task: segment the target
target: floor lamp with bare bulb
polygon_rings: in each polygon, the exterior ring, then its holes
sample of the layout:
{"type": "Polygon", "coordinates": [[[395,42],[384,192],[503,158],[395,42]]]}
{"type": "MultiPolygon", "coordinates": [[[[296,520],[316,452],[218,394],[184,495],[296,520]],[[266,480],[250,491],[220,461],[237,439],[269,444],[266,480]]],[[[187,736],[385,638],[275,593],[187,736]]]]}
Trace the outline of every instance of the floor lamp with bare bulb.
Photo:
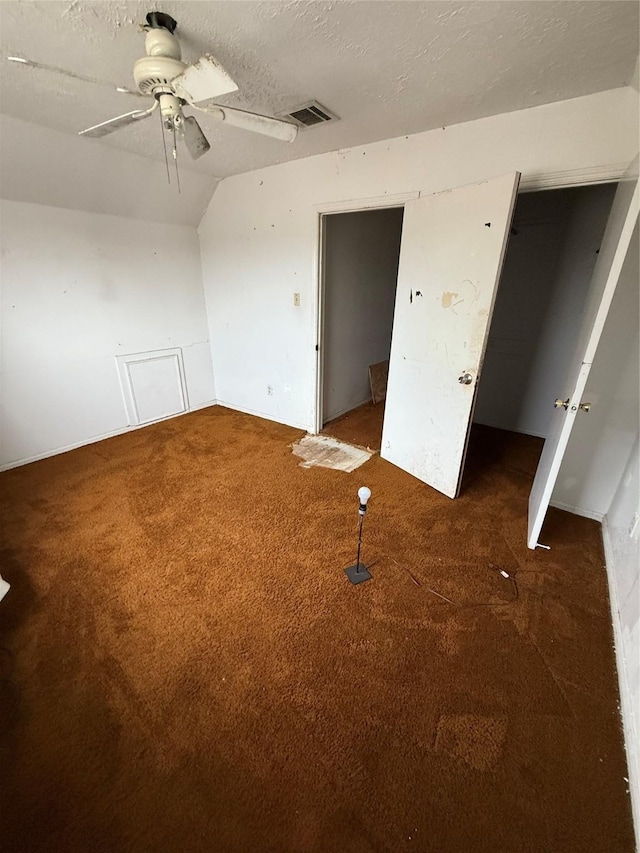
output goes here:
{"type": "Polygon", "coordinates": [[[359,506],[359,521],[358,538],[357,557],[356,564],[344,569],[345,573],[352,584],[359,584],[372,578],[372,576],[365,565],[360,562],[363,524],[367,508],[367,503],[371,496],[371,491],[368,487],[364,486],[358,490],[359,506]]]}

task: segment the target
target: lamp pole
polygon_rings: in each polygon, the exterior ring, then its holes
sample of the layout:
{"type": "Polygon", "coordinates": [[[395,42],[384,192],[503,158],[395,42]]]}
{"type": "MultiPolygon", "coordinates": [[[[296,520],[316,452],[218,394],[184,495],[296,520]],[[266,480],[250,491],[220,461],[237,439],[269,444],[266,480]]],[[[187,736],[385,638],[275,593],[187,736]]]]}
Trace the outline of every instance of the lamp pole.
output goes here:
{"type": "Polygon", "coordinates": [[[350,566],[344,570],[348,578],[353,585],[358,584],[373,578],[365,565],[360,562],[363,524],[367,508],[367,503],[371,495],[371,490],[367,487],[362,486],[358,491],[359,505],[359,524],[358,537],[357,560],[355,565],[350,566]]]}

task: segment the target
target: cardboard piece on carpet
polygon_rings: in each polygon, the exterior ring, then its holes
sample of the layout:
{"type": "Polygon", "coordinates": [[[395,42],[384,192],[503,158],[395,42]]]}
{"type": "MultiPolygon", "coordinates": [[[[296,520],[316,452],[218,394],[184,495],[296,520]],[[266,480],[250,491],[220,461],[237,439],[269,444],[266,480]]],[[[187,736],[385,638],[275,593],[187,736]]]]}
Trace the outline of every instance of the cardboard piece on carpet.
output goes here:
{"type": "Polygon", "coordinates": [[[369,366],[369,375],[372,397],[372,402],[375,404],[382,401],[386,398],[387,383],[388,379],[389,359],[369,366]]]}

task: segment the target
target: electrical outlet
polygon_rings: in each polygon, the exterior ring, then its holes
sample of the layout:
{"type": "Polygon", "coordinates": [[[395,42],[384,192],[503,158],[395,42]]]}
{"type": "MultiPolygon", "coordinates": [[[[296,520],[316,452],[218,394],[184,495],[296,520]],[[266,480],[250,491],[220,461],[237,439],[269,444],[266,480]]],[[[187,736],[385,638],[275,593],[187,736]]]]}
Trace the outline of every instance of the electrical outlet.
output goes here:
{"type": "Polygon", "coordinates": [[[294,308],[295,307],[300,307],[301,303],[301,297],[299,292],[294,292],[293,299],[294,308]]]}

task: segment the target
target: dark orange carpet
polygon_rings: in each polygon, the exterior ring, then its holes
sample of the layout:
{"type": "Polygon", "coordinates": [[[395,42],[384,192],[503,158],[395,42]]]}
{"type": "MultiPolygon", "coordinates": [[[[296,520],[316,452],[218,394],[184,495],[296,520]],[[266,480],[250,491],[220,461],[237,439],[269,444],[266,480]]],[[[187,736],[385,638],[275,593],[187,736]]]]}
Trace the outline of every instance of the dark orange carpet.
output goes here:
{"type": "Polygon", "coordinates": [[[288,445],[300,435],[296,430],[214,407],[2,474],[3,573],[13,586],[0,608],[3,677],[1,700],[0,848],[4,851],[165,851],[371,853],[375,851],[617,853],[633,849],[607,590],[597,523],[553,510],[543,538],[554,550],[532,553],[525,546],[527,496],[540,443],[511,434],[476,429],[464,495],[452,502],[375,456],[355,473],[300,468],[288,445]],[[364,483],[373,490],[365,531],[365,561],[375,560],[373,581],[353,588],[341,572],[355,557],[358,487],[364,483]],[[516,573],[517,587],[488,564],[516,573]]]}
{"type": "Polygon", "coordinates": [[[380,451],[384,411],[384,402],[376,404],[366,403],[325,424],[322,432],[339,440],[367,448],[371,450],[380,451]]]}

